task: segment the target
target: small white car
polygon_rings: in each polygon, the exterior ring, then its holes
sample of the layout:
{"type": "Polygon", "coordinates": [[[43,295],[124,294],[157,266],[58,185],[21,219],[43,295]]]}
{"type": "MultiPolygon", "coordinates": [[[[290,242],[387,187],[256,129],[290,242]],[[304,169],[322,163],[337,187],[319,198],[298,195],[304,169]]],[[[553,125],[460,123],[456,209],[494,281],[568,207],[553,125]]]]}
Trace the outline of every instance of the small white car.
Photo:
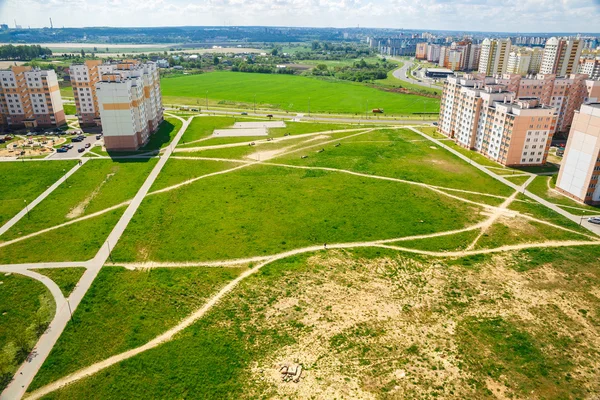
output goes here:
{"type": "Polygon", "coordinates": [[[593,218],[589,218],[588,221],[589,222],[591,223],[600,225],[600,217],[591,217],[593,218]]]}

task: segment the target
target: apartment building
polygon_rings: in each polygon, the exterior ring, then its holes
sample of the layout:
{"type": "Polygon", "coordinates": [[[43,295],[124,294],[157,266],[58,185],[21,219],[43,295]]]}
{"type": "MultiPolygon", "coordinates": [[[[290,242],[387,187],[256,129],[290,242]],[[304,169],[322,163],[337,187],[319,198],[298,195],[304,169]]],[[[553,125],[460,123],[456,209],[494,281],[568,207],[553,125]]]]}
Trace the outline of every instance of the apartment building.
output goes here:
{"type": "Polygon", "coordinates": [[[507,68],[509,55],[511,50],[511,43],[510,39],[491,39],[485,38],[481,45],[481,50],[478,67],[478,72],[487,75],[492,75],[505,73],[507,68]]]}
{"type": "Polygon", "coordinates": [[[593,205],[600,205],[600,103],[591,103],[582,106],[576,113],[573,120],[562,163],[557,180],[556,189],[571,198],[581,202],[593,205]]]}
{"type": "Polygon", "coordinates": [[[109,150],[135,150],[147,143],[150,137],[158,128],[163,119],[163,111],[158,68],[154,62],[142,63],[136,61],[128,60],[117,64],[99,65],[98,68],[100,79],[95,85],[96,95],[104,137],[105,147],[109,150]]]}
{"type": "Polygon", "coordinates": [[[441,46],[439,45],[433,44],[429,44],[427,48],[427,61],[435,63],[439,62],[440,58],[440,54],[441,46]]]}
{"type": "Polygon", "coordinates": [[[416,43],[416,51],[415,58],[418,59],[423,60],[427,59],[427,51],[428,45],[426,42],[416,43]]]}
{"type": "Polygon", "coordinates": [[[448,77],[441,100],[439,126],[440,132],[455,140],[462,147],[476,150],[487,157],[504,165],[517,166],[540,165],[545,164],[552,136],[556,128],[557,114],[554,108],[542,104],[534,97],[517,98],[515,93],[508,90],[506,85],[497,83],[494,78],[477,75],[448,77]]]}
{"type": "Polygon", "coordinates": [[[542,55],[543,51],[539,48],[530,49],[526,48],[518,48],[511,51],[509,55],[506,72],[512,74],[518,74],[524,76],[530,74],[537,74],[541,65],[542,55]]]}
{"type": "Polygon", "coordinates": [[[96,85],[100,79],[100,74],[98,68],[102,64],[102,60],[88,60],[81,64],[71,65],[69,71],[72,84],[77,113],[80,125],[81,127],[90,126],[96,126],[101,124],[100,117],[100,112],[96,94],[96,85]]]}
{"type": "Polygon", "coordinates": [[[577,72],[579,61],[583,47],[583,43],[581,39],[573,38],[559,38],[553,37],[547,40],[544,48],[540,70],[541,74],[555,74],[558,76],[563,76],[577,72]]]}
{"type": "Polygon", "coordinates": [[[0,123],[5,126],[33,128],[42,127],[54,127],[66,124],[66,120],[56,74],[53,70],[42,70],[26,66],[14,66],[7,70],[0,71],[0,123]]]}
{"type": "Polygon", "coordinates": [[[589,58],[581,59],[579,67],[579,73],[588,75],[590,79],[600,79],[600,57],[596,57],[594,58],[589,58]]]}

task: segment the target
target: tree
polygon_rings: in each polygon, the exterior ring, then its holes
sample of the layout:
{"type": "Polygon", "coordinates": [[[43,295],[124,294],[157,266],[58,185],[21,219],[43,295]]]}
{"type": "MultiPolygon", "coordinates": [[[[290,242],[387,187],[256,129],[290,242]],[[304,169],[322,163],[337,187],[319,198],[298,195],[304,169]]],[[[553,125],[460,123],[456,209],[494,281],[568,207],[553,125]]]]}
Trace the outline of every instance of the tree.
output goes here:
{"type": "Polygon", "coordinates": [[[220,60],[219,60],[218,56],[215,55],[213,58],[213,63],[215,66],[219,64],[220,60]]]}
{"type": "Polygon", "coordinates": [[[276,56],[278,55],[278,50],[279,49],[275,48],[271,51],[271,55],[276,56]]]}
{"type": "Polygon", "coordinates": [[[85,57],[85,52],[82,48],[81,50],[81,56],[82,58],[85,57]]]}

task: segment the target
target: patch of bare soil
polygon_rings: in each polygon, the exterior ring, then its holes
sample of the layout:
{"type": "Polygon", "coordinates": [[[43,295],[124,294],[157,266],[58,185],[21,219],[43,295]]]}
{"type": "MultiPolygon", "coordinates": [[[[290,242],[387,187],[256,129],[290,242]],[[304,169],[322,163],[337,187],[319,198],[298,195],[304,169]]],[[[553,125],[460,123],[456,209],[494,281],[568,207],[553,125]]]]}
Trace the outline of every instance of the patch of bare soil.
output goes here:
{"type": "Polygon", "coordinates": [[[109,173],[103,181],[99,184],[97,188],[95,188],[93,192],[81,202],[71,209],[66,216],[67,219],[72,219],[77,218],[83,215],[86,209],[89,204],[100,192],[102,188],[109,180],[115,173],[109,173]]]}
{"type": "MultiPolygon", "coordinates": [[[[274,302],[261,312],[265,317],[252,322],[276,330],[284,326],[297,326],[295,333],[296,343],[273,351],[265,348],[265,355],[251,365],[249,381],[261,383],[248,389],[252,396],[266,395],[272,398],[335,398],[370,399],[379,397],[405,399],[444,398],[481,398],[483,388],[487,390],[485,397],[502,399],[521,397],[509,371],[496,380],[465,366],[455,331],[458,324],[466,317],[489,318],[499,317],[516,322],[535,337],[553,334],[572,339],[576,344],[563,357],[572,357],[577,366],[572,373],[593,393],[600,392],[600,383],[593,377],[600,369],[599,355],[600,337],[597,326],[581,310],[592,310],[600,304],[593,300],[600,296],[600,288],[593,294],[574,292],[566,275],[546,265],[527,272],[518,272],[511,267],[515,261],[512,254],[498,254],[474,269],[404,258],[354,259],[343,252],[331,251],[325,256],[314,256],[308,260],[315,272],[305,272],[293,277],[294,285],[286,285],[274,302]],[[281,365],[302,365],[302,377],[298,382],[282,380],[281,365]],[[473,383],[474,378],[483,384],[478,389],[473,383]]],[[[559,357],[550,345],[542,350],[552,356],[559,357]]]]}

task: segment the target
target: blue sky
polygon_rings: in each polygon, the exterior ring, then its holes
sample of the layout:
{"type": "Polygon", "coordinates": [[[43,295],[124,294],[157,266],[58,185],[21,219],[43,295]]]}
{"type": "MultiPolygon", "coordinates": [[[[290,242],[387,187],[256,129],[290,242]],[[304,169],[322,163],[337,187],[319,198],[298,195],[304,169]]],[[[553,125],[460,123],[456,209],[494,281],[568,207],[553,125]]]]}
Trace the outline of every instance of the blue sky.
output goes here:
{"type": "Polygon", "coordinates": [[[0,0],[0,23],[13,24],[14,18],[22,26],[40,27],[48,25],[48,16],[52,17],[55,26],[166,26],[189,25],[247,25],[341,27],[373,27],[526,32],[600,32],[600,0],[0,0]]]}

